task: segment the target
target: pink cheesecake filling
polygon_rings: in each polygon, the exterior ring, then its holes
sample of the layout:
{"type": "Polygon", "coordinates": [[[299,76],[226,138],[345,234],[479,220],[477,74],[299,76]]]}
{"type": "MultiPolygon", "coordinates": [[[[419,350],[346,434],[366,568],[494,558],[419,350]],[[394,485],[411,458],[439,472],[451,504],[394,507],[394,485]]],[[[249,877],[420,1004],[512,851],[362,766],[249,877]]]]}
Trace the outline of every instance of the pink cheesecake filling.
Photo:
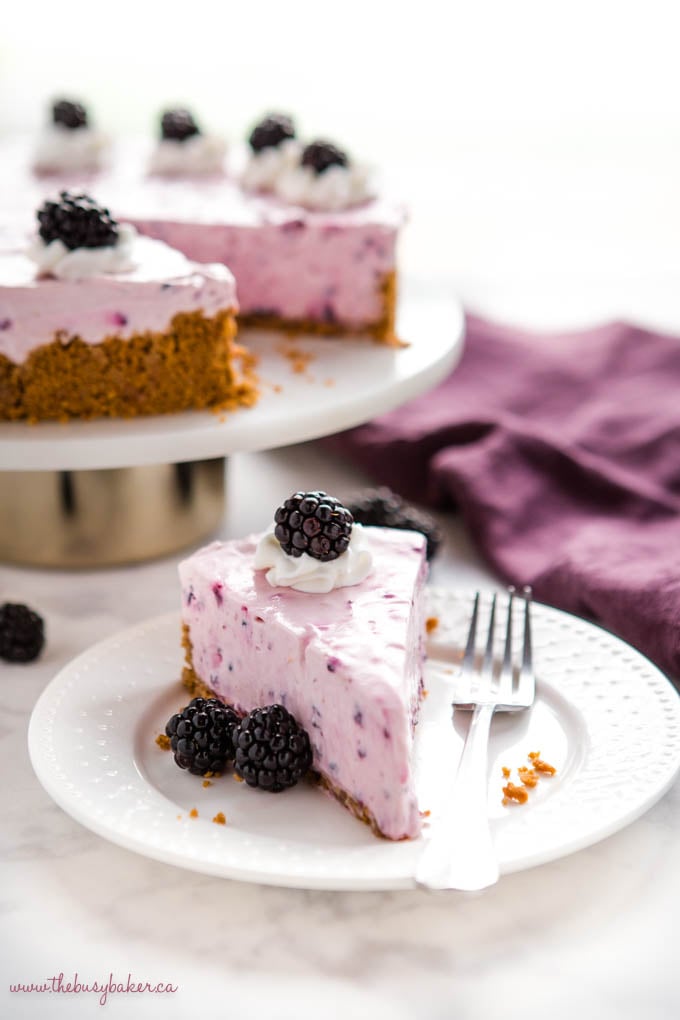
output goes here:
{"type": "Polygon", "coordinates": [[[341,789],[370,813],[381,833],[391,839],[417,836],[421,826],[411,764],[414,726],[417,718],[424,663],[424,588],[427,572],[424,538],[416,533],[373,528],[368,531],[375,562],[371,573],[362,583],[318,596],[270,586],[263,570],[253,570],[253,559],[259,536],[209,545],[180,564],[183,621],[189,629],[194,669],[199,678],[227,703],[244,713],[255,707],[279,702],[288,708],[309,733],[314,755],[313,767],[337,789],[341,789]]]}
{"type": "Polygon", "coordinates": [[[384,312],[382,289],[386,279],[396,269],[396,242],[406,216],[402,204],[380,197],[348,209],[332,212],[313,211],[286,203],[273,196],[245,191],[236,178],[225,177],[203,181],[162,179],[154,176],[129,178],[124,181],[114,175],[102,179],[100,193],[117,217],[136,226],[139,232],[163,241],[199,262],[224,262],[233,272],[237,282],[241,314],[260,314],[288,320],[310,320],[360,327],[380,320],[384,312]]]}
{"type": "Polygon", "coordinates": [[[21,251],[0,251],[0,352],[16,364],[23,363],[32,350],[52,341],[56,333],[66,336],[78,335],[85,343],[96,344],[108,337],[115,336],[125,339],[144,332],[166,332],[175,314],[200,311],[208,318],[225,309],[238,310],[234,277],[223,265],[195,265],[179,252],[158,241],[138,236],[134,243],[135,268],[126,272],[105,273],[79,280],[36,279],[36,265],[21,251]]]}

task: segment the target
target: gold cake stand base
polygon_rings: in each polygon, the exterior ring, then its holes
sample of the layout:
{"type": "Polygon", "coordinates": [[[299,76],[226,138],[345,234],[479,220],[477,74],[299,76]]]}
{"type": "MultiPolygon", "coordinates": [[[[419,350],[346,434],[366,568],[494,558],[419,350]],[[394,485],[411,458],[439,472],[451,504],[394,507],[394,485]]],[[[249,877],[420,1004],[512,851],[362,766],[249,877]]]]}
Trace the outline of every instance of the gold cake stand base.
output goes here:
{"type": "Polygon", "coordinates": [[[127,564],[163,556],[200,543],[220,528],[223,519],[225,504],[225,457],[174,464],[158,464],[125,468],[67,471],[10,471],[0,473],[0,561],[20,565],[60,568],[90,568],[127,564]]]}

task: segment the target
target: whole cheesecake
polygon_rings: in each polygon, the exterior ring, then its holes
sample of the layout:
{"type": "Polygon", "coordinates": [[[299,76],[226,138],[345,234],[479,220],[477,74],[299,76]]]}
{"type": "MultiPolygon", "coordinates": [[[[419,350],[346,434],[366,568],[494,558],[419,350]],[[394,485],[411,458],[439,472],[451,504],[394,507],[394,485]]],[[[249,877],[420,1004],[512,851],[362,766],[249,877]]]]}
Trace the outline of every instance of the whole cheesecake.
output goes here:
{"type": "MultiPolygon", "coordinates": [[[[427,573],[424,537],[418,533],[353,525],[350,549],[316,569],[309,554],[292,557],[280,548],[274,532],[206,546],[179,564],[182,598],[183,643],[186,653],[183,681],[193,694],[218,698],[241,715],[274,702],[284,706],[309,734],[313,755],[312,768],[321,785],[378,834],[393,840],[417,836],[421,824],[412,771],[413,739],[423,685],[425,649],[424,587],[427,573]]],[[[311,497],[323,506],[325,493],[312,493],[311,497]]]]}

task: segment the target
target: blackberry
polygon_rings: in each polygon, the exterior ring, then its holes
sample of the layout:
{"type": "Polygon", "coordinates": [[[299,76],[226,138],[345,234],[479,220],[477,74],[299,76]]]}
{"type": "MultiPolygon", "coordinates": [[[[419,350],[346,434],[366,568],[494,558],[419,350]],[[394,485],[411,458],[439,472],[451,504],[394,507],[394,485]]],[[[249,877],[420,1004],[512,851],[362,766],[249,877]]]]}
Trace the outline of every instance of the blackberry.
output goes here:
{"type": "Polygon", "coordinates": [[[277,509],[275,515],[275,536],[285,553],[297,557],[305,553],[323,562],[334,560],[346,551],[350,540],[353,521],[351,513],[335,498],[322,491],[296,492],[277,509]]]}
{"type": "Polygon", "coordinates": [[[184,141],[192,136],[202,134],[192,115],[188,110],[179,108],[170,110],[164,112],[161,119],[161,135],[164,140],[169,139],[179,141],[184,141]]]}
{"type": "Polygon", "coordinates": [[[47,244],[56,239],[61,240],[68,249],[84,248],[96,248],[114,245],[118,238],[117,222],[110,215],[108,209],[100,206],[88,195],[61,191],[59,201],[46,201],[38,212],[37,217],[40,224],[39,235],[47,244]]]}
{"type": "Polygon", "coordinates": [[[276,704],[253,710],[234,727],[233,738],[236,751],[234,770],[249,786],[256,787],[276,793],[293,786],[306,774],[312,764],[312,753],[308,734],[282,705],[276,704]]]}
{"type": "Polygon", "coordinates": [[[88,123],[87,111],[81,103],[67,100],[59,100],[54,103],[52,109],[52,119],[54,124],[59,124],[69,129],[74,130],[82,127],[86,127],[88,123]]]}
{"type": "Polygon", "coordinates": [[[319,175],[333,165],[346,166],[350,163],[347,154],[331,143],[323,140],[316,140],[306,146],[302,153],[301,162],[302,166],[308,166],[319,175]]]}
{"type": "Polygon", "coordinates": [[[359,494],[356,499],[347,505],[355,521],[365,526],[377,526],[421,532],[427,540],[427,557],[430,561],[437,553],[442,542],[442,535],[433,517],[413,506],[406,503],[403,499],[386,487],[375,489],[368,489],[359,494]]]}
{"type": "Polygon", "coordinates": [[[238,716],[233,710],[217,699],[206,699],[199,697],[194,699],[183,710],[170,718],[165,728],[177,765],[195,775],[203,775],[207,772],[222,772],[235,755],[232,734],[234,725],[238,723],[238,716]]]}
{"type": "Polygon", "coordinates": [[[39,615],[24,604],[6,603],[0,606],[0,658],[10,662],[25,663],[36,660],[44,646],[44,621],[39,615]]]}
{"type": "Polygon", "coordinates": [[[295,138],[295,128],[292,120],[288,115],[277,113],[272,113],[262,119],[252,130],[248,139],[251,149],[255,152],[259,152],[266,148],[279,146],[284,140],[295,138]]]}

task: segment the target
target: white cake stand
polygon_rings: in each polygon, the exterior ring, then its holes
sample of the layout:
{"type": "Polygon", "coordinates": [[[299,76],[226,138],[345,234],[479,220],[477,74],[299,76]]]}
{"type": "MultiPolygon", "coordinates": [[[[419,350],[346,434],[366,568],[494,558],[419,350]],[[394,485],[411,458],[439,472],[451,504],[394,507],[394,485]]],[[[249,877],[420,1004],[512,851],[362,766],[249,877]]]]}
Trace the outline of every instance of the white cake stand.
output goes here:
{"type": "Polygon", "coordinates": [[[356,338],[336,339],[297,337],[261,330],[243,331],[242,337],[257,358],[262,394],[257,406],[222,415],[209,412],[189,412],[138,419],[59,423],[0,423],[0,560],[44,566],[91,566],[135,561],[169,553],[198,541],[217,528],[223,515],[225,457],[232,453],[268,449],[325,436],[362,423],[401,405],[438,384],[456,365],[463,350],[464,316],[455,297],[410,286],[399,301],[398,332],[409,344],[399,350],[356,338]]]}

